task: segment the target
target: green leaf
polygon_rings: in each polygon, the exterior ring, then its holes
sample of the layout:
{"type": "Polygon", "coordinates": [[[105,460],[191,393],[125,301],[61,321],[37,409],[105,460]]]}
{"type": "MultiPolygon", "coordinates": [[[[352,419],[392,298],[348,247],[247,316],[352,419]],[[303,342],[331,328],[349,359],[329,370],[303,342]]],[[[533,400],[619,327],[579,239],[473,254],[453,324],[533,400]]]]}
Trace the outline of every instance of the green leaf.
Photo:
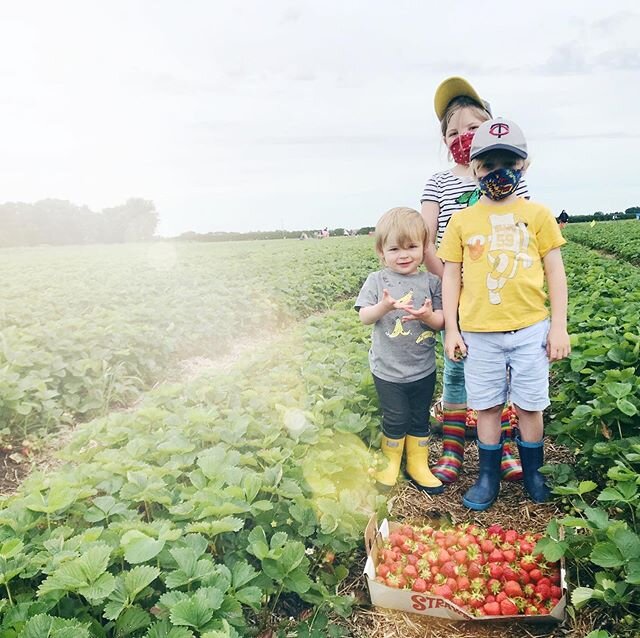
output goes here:
{"type": "Polygon", "coordinates": [[[535,546],[535,551],[538,553],[542,553],[548,561],[553,562],[560,560],[566,553],[569,547],[567,541],[558,541],[548,538],[542,537],[535,546]]]}
{"type": "Polygon", "coordinates": [[[231,571],[232,575],[232,586],[237,590],[258,576],[258,572],[250,565],[244,561],[238,561],[233,566],[231,571]]]}
{"type": "Polygon", "coordinates": [[[602,567],[617,567],[623,565],[625,561],[617,547],[612,542],[599,542],[601,543],[596,543],[590,557],[592,562],[602,567]]]}
{"type": "Polygon", "coordinates": [[[14,538],[4,542],[0,547],[0,558],[7,560],[16,556],[21,552],[24,545],[22,541],[18,538],[14,538]]]}
{"type": "Polygon", "coordinates": [[[210,521],[201,521],[190,524],[185,528],[189,532],[199,532],[210,537],[216,536],[222,533],[236,532],[243,528],[245,522],[241,519],[236,517],[227,516],[218,520],[210,521]]]}
{"type": "Polygon", "coordinates": [[[153,624],[145,635],[145,638],[194,638],[194,635],[192,631],[183,627],[171,627],[169,621],[165,620],[153,624]]]}
{"type": "Polygon", "coordinates": [[[124,582],[130,601],[133,601],[137,595],[153,582],[160,574],[160,569],[154,566],[146,566],[138,566],[129,571],[124,572],[124,582]]]}
{"type": "Polygon", "coordinates": [[[251,606],[255,609],[259,608],[262,600],[263,592],[259,587],[253,586],[247,586],[235,592],[235,597],[240,603],[251,606]]]}
{"type": "Polygon", "coordinates": [[[213,587],[199,588],[193,595],[186,599],[182,600],[171,607],[170,618],[173,625],[188,626],[199,629],[205,625],[213,616],[213,612],[218,609],[222,604],[224,597],[223,592],[213,587]]]}
{"type": "Polygon", "coordinates": [[[616,401],[616,404],[619,410],[628,416],[632,416],[637,415],[638,411],[635,405],[626,399],[622,398],[616,401]]]}
{"type": "Polygon", "coordinates": [[[20,638],[92,638],[86,626],[75,620],[65,619],[54,617],[44,614],[39,614],[29,619],[20,634],[20,638]]]}
{"type": "Polygon", "coordinates": [[[148,626],[151,622],[151,617],[149,613],[138,607],[131,607],[126,609],[122,615],[120,615],[116,622],[116,638],[123,638],[132,634],[148,626]]]}
{"type": "Polygon", "coordinates": [[[164,547],[165,541],[161,539],[155,539],[137,530],[129,530],[121,537],[121,545],[124,550],[125,560],[131,564],[143,563],[157,556],[164,547]]]}
{"type": "Polygon", "coordinates": [[[632,560],[630,560],[627,566],[627,576],[625,580],[629,583],[633,585],[640,585],[640,559],[635,558],[632,560]]]}
{"type": "Polygon", "coordinates": [[[597,529],[604,530],[608,528],[610,524],[608,515],[606,511],[600,508],[587,507],[584,511],[587,519],[593,523],[597,529]]]}
{"type": "Polygon", "coordinates": [[[608,534],[615,544],[620,552],[621,555],[627,559],[639,557],[640,559],[640,538],[632,531],[623,527],[616,527],[612,532],[608,534]]]}
{"type": "Polygon", "coordinates": [[[597,484],[592,481],[581,481],[578,487],[578,494],[581,495],[592,491],[597,488],[597,484]]]}
{"type": "Polygon", "coordinates": [[[593,589],[585,587],[576,587],[571,594],[571,601],[574,606],[578,609],[584,606],[587,602],[593,598],[595,592],[593,589]]]}
{"type": "Polygon", "coordinates": [[[632,392],[633,386],[629,383],[610,382],[605,384],[605,387],[608,393],[613,397],[617,399],[623,398],[632,392]]]}

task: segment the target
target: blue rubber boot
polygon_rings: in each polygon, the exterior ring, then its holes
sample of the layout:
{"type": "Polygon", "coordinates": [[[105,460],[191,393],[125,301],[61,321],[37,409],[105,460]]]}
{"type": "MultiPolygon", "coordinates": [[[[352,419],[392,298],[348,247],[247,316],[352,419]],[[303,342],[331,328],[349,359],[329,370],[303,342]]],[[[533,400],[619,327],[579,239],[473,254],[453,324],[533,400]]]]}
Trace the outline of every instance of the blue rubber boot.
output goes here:
{"type": "Polygon", "coordinates": [[[542,503],[548,501],[550,494],[550,489],[546,484],[543,475],[539,472],[539,468],[544,464],[544,444],[543,440],[536,442],[526,442],[517,437],[516,440],[522,465],[524,486],[533,501],[537,503],[542,503]]]}
{"type": "Polygon", "coordinates": [[[479,465],[479,475],[476,482],[465,494],[463,498],[463,504],[470,509],[478,511],[483,511],[489,508],[497,498],[500,488],[502,449],[502,442],[491,446],[478,441],[479,465]]]}

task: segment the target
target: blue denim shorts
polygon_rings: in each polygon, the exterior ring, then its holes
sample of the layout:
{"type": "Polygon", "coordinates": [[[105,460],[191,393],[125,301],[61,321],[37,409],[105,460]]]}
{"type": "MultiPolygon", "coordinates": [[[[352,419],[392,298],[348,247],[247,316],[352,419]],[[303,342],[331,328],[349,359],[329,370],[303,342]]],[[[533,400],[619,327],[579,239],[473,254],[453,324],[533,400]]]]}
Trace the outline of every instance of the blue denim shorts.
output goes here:
{"type": "Polygon", "coordinates": [[[467,356],[465,362],[465,382],[468,399],[468,406],[473,409],[482,410],[503,404],[509,399],[516,405],[527,411],[541,411],[549,405],[549,363],[546,352],[546,342],[549,329],[548,319],[522,329],[510,332],[462,332],[467,348],[467,356]]]}

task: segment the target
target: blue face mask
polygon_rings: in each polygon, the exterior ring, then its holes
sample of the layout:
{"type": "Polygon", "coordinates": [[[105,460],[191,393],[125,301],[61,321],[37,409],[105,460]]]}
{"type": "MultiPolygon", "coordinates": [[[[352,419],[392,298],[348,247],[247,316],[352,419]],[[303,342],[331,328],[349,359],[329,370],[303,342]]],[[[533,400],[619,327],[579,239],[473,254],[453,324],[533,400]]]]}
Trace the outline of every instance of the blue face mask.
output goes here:
{"type": "Polygon", "coordinates": [[[479,188],[482,194],[495,201],[501,200],[514,193],[517,188],[522,176],[522,169],[516,169],[500,168],[489,173],[485,176],[479,179],[479,188]]]}

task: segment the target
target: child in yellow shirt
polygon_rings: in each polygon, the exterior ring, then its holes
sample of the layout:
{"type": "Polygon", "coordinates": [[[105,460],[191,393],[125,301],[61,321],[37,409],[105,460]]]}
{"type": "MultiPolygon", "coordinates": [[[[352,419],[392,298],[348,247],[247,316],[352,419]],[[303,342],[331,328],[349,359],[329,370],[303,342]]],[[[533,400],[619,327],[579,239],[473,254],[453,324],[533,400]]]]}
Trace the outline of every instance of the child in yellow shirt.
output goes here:
{"type": "Polygon", "coordinates": [[[466,355],[465,382],[469,407],[478,410],[478,440],[480,467],[478,481],[464,494],[463,503],[472,510],[485,510],[496,500],[500,487],[501,434],[500,413],[509,394],[519,417],[520,437],[517,441],[524,475],[525,487],[534,502],[544,502],[550,494],[539,469],[543,463],[543,410],[549,405],[548,388],[549,362],[566,357],[571,351],[566,327],[567,286],[560,248],[565,242],[550,209],[515,195],[528,155],[526,141],[520,128],[513,122],[499,118],[482,123],[475,133],[470,153],[471,165],[482,195],[477,204],[454,214],[448,226],[437,254],[445,263],[443,277],[443,306],[446,332],[445,353],[452,360],[466,355]],[[546,306],[545,278],[549,292],[551,320],[546,306]]]}

